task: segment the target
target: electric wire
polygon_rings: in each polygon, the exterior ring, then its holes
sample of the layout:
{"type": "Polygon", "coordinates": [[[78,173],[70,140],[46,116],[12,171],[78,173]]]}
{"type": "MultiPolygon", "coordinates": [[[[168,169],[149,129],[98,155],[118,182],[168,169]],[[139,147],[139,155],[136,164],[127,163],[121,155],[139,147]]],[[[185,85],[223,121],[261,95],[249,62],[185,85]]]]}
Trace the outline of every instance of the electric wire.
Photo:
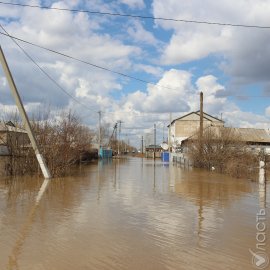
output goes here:
{"type": "MultiPolygon", "coordinates": [[[[141,82],[141,83],[153,85],[154,87],[158,87],[167,89],[172,90],[176,90],[176,88],[173,88],[162,85],[156,84],[152,82],[145,80],[120,72],[95,64],[75,57],[55,50],[45,47],[18,37],[8,34],[4,33],[0,31],[0,35],[3,35],[9,37],[13,39],[30,45],[50,52],[59,55],[79,62],[96,68],[99,69],[109,72],[134,80],[141,82]]],[[[261,97],[263,98],[270,97],[266,95],[260,96],[259,95],[255,96],[241,95],[243,96],[231,95],[227,95],[223,97],[227,97],[229,96],[236,97],[261,97]]],[[[218,96],[221,97],[223,96],[218,96]]]]}
{"type": "Polygon", "coordinates": [[[17,37],[11,35],[5,34],[7,33],[0,32],[1,35],[7,36],[24,43],[28,44],[32,46],[37,47],[55,54],[74,60],[79,62],[93,67],[99,69],[116,74],[121,76],[124,77],[146,84],[150,84],[154,86],[154,87],[158,87],[165,88],[171,90],[177,90],[174,88],[172,88],[154,83],[149,81],[138,78],[124,73],[120,72],[95,64],[75,57],[52,49],[33,43],[17,37]]]}
{"type": "MultiPolygon", "coordinates": [[[[0,23],[0,27],[6,32],[4,33],[0,32],[0,34],[10,37],[12,40],[23,52],[41,71],[44,74],[62,91],[71,98],[77,103],[83,106],[88,110],[92,111],[94,111],[89,109],[86,105],[82,103],[66,91],[62,86],[58,84],[56,80],[55,80],[44,70],[43,70],[41,66],[37,64],[35,60],[15,41],[17,40],[35,46],[60,55],[82,62],[86,64],[92,65],[99,68],[112,72],[116,73],[120,75],[141,81],[146,83],[153,84],[153,83],[139,79],[129,75],[118,72],[113,71],[109,69],[101,67],[85,61],[76,58],[56,51],[47,48],[18,38],[10,35],[9,34],[0,23]]],[[[241,97],[270,97],[268,96],[258,96],[232,95],[227,95],[228,98],[228,96],[241,97]]],[[[146,127],[142,127],[140,128],[129,128],[132,129],[150,129],[146,127]]],[[[132,116],[135,117],[143,117],[143,115],[139,115],[137,116],[132,116]]],[[[113,112],[109,112],[109,114],[113,114],[113,112]]],[[[165,86],[161,86],[159,87],[163,87],[165,86]]],[[[105,113],[108,114],[108,112],[105,113]]],[[[145,111],[144,114],[146,113],[145,111]]],[[[151,113],[154,114],[156,113],[151,113]]]]}
{"type": "MultiPolygon", "coordinates": [[[[84,107],[88,110],[93,112],[93,110],[89,109],[86,105],[82,103],[69,93],[60,85],[58,84],[56,80],[51,77],[30,55],[30,54],[25,51],[16,41],[16,40],[12,38],[2,25],[0,23],[0,29],[1,27],[11,39],[20,49],[38,68],[41,72],[47,76],[56,86],[73,100],[77,103],[84,107]]],[[[142,117],[146,117],[143,115],[134,115],[133,118],[142,117]]],[[[114,114],[114,112],[106,112],[106,115],[109,114],[114,114]]],[[[81,117],[82,118],[90,117],[90,115],[86,115],[81,117]]],[[[148,114],[150,113],[144,112],[141,114],[148,114]]],[[[159,113],[152,113],[151,111],[151,114],[158,114],[159,116],[159,113]]],[[[105,112],[102,111],[102,113],[105,113],[105,112]]],[[[148,129],[146,128],[141,128],[144,129],[148,129]]],[[[95,111],[94,111],[94,112],[98,113],[95,111]]]]}
{"type": "Polygon", "coordinates": [[[14,40],[12,36],[10,36],[3,26],[0,23],[0,28],[4,30],[3,31],[7,32],[6,33],[11,39],[20,49],[27,57],[27,58],[31,60],[32,63],[37,66],[40,71],[52,82],[64,93],[67,95],[74,101],[85,108],[86,109],[90,111],[94,111],[89,108],[89,107],[82,103],[78,100],[72,95],[68,92],[47,72],[36,62],[30,54],[26,52],[24,48],[18,44],[15,39],[14,40]]]}
{"type": "Polygon", "coordinates": [[[123,77],[124,77],[146,84],[150,84],[156,87],[166,88],[167,89],[171,90],[175,90],[175,88],[168,87],[163,85],[156,84],[152,82],[141,79],[124,73],[120,72],[104,67],[100,66],[84,60],[78,58],[61,52],[54,50],[48,48],[34,43],[17,37],[11,35],[5,34],[7,33],[0,32],[0,35],[2,35],[10,37],[14,39],[30,45],[36,47],[50,52],[76,61],[93,67],[99,69],[119,75],[123,77]]]}
{"type": "Polygon", "coordinates": [[[99,15],[112,16],[123,17],[139,19],[146,19],[164,21],[168,21],[186,23],[198,24],[213,25],[223,26],[238,27],[245,28],[266,29],[270,29],[270,26],[256,25],[241,24],[227,23],[218,22],[210,21],[190,20],[186,19],[168,18],[162,17],[157,17],[145,15],[141,15],[122,13],[103,12],[80,9],[76,9],[62,8],[46,6],[36,5],[13,3],[0,1],[0,4],[5,5],[17,6],[31,8],[36,8],[50,10],[62,11],[86,13],[93,15],[99,15]]]}

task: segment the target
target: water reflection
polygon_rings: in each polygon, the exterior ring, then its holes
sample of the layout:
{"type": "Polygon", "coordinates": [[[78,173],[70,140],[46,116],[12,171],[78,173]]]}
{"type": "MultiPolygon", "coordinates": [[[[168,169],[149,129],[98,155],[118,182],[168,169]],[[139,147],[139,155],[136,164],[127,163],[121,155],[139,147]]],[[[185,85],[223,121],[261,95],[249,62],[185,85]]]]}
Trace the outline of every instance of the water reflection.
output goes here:
{"type": "Polygon", "coordinates": [[[50,184],[31,178],[20,179],[16,182],[0,180],[0,252],[1,256],[0,269],[72,269],[206,269],[252,269],[248,249],[255,246],[256,229],[254,225],[259,201],[267,208],[269,204],[269,191],[258,187],[257,183],[236,179],[210,172],[197,170],[189,170],[151,160],[131,158],[100,162],[86,167],[82,166],[75,176],[52,180],[50,184]]]}
{"type": "Polygon", "coordinates": [[[261,209],[267,208],[266,207],[266,184],[259,183],[259,189],[258,187],[259,195],[259,204],[261,209]]]}
{"type": "Polygon", "coordinates": [[[45,179],[40,188],[37,195],[33,206],[30,211],[26,220],[23,225],[18,234],[18,237],[13,248],[9,257],[8,269],[12,269],[16,268],[17,269],[19,268],[18,263],[18,257],[20,254],[23,247],[23,245],[31,229],[39,203],[46,190],[48,186],[51,181],[50,179],[45,179]]]}

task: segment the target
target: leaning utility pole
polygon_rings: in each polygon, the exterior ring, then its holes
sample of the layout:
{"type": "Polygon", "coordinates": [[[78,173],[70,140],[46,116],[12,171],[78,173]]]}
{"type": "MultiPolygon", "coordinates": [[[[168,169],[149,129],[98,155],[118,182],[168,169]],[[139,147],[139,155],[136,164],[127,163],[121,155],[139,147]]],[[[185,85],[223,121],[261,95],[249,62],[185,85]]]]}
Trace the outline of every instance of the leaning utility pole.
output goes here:
{"type": "Polygon", "coordinates": [[[1,46],[0,47],[0,59],[3,69],[8,81],[11,91],[12,94],[14,98],[18,109],[23,121],[23,123],[28,134],[31,143],[33,148],[38,162],[42,171],[44,178],[48,179],[52,177],[49,170],[40,151],[32,129],[27,115],[21,99],[17,89],[11,73],[6,60],[3,52],[1,46]]]}

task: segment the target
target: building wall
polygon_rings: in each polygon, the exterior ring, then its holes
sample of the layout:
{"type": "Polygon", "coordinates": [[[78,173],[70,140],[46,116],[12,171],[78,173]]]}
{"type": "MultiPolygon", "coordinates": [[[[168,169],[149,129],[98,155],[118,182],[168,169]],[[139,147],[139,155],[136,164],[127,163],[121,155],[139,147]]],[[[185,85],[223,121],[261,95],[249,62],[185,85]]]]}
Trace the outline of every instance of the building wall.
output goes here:
{"type": "Polygon", "coordinates": [[[7,133],[5,132],[0,132],[0,144],[6,144],[7,140],[7,133]]]}
{"type": "Polygon", "coordinates": [[[30,144],[30,141],[27,133],[12,132],[8,132],[4,131],[6,132],[0,132],[0,155],[4,155],[11,154],[13,150],[17,152],[22,150],[21,148],[22,146],[26,146],[30,144]],[[11,152],[11,153],[8,152],[12,151],[11,152]]]}
{"type": "MultiPolygon", "coordinates": [[[[147,151],[146,153],[145,151],[145,157],[148,158],[154,158],[154,152],[150,151],[152,152],[147,151]]],[[[160,158],[161,156],[161,152],[156,152],[155,154],[155,158],[160,158]]]]}
{"type": "MultiPolygon", "coordinates": [[[[181,119],[177,120],[172,124],[171,129],[171,140],[173,144],[180,144],[182,140],[183,140],[193,135],[197,132],[199,131],[200,124],[200,120],[198,115],[194,114],[192,114],[181,119]]],[[[219,121],[211,121],[207,119],[204,118],[203,122],[204,128],[205,128],[212,125],[213,126],[224,126],[224,123],[219,121]]]]}
{"type": "MultiPolygon", "coordinates": [[[[196,120],[178,120],[180,121],[176,121],[176,125],[175,134],[176,137],[189,137],[193,135],[197,132],[199,131],[200,123],[200,121],[196,120]]],[[[207,120],[204,120],[203,123],[204,128],[211,125],[212,122],[207,120]]]]}

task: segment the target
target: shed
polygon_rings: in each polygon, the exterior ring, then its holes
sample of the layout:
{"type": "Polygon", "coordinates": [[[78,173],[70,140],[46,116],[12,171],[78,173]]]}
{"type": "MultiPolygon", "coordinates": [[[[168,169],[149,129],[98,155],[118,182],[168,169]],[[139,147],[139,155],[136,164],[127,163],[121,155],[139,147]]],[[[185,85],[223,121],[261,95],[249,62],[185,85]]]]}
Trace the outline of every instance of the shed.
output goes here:
{"type": "Polygon", "coordinates": [[[10,153],[10,149],[15,147],[19,147],[29,145],[29,140],[27,132],[25,130],[15,126],[16,125],[12,122],[10,121],[6,123],[0,121],[0,156],[7,155],[11,154],[10,153]]]}
{"type": "Polygon", "coordinates": [[[161,157],[161,153],[163,150],[161,146],[159,145],[148,145],[150,146],[146,146],[145,149],[145,156],[148,158],[152,158],[154,157],[154,153],[155,151],[155,156],[156,158],[160,158],[161,157]]]}

